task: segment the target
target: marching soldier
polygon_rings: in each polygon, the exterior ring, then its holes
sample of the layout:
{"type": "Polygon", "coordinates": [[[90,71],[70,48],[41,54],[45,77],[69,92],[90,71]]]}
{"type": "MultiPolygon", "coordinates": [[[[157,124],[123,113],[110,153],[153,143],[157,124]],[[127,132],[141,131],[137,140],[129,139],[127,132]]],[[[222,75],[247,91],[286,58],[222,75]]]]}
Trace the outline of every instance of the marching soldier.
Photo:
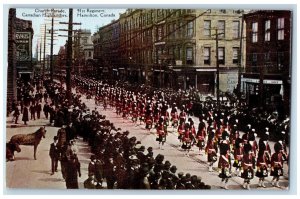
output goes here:
{"type": "Polygon", "coordinates": [[[267,158],[267,154],[265,148],[267,146],[263,145],[262,145],[259,150],[257,160],[256,166],[257,166],[256,176],[259,178],[258,186],[261,187],[266,187],[264,183],[266,177],[268,177],[268,169],[267,158]]]}
{"type": "Polygon", "coordinates": [[[222,139],[223,139],[220,144],[220,154],[218,166],[219,170],[219,176],[222,180],[221,181],[222,185],[224,181],[224,189],[228,190],[227,184],[230,177],[231,179],[230,169],[231,171],[231,161],[230,150],[229,139],[229,135],[225,130],[222,134],[222,139]]]}
{"type": "Polygon", "coordinates": [[[243,156],[242,163],[243,173],[242,171],[241,177],[244,178],[243,188],[250,190],[250,184],[251,178],[252,180],[254,176],[255,162],[255,157],[251,151],[251,145],[245,145],[244,150],[245,152],[243,156]]]}
{"type": "Polygon", "coordinates": [[[214,128],[208,136],[208,139],[207,144],[205,150],[206,155],[207,153],[207,160],[209,164],[209,172],[213,172],[212,165],[213,167],[213,165],[217,160],[217,155],[218,149],[217,144],[214,140],[214,130],[215,132],[214,128]]]}

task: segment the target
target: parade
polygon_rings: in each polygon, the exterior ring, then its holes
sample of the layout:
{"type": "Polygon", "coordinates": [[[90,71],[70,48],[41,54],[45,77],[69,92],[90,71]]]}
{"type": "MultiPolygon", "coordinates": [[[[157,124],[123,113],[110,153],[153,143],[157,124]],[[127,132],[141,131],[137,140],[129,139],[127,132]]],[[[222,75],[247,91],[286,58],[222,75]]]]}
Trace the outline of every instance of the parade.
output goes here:
{"type": "MultiPolygon", "coordinates": [[[[200,110],[201,114],[198,118],[198,128],[195,127],[193,112],[186,109],[191,101],[181,101],[173,98],[179,93],[163,93],[167,91],[150,88],[136,88],[132,91],[130,86],[120,86],[117,81],[114,85],[79,76],[75,76],[73,80],[75,93],[72,94],[72,106],[65,98],[65,90],[61,83],[44,80],[45,89],[39,86],[41,81],[37,78],[36,89],[32,86],[20,83],[21,94],[17,103],[13,103],[11,108],[13,116],[19,112],[19,106],[23,107],[21,113],[28,114],[24,111],[29,105],[43,104],[44,117],[49,120],[49,125],[59,128],[51,145],[49,154],[51,159],[51,175],[58,171],[58,162],[60,162],[62,176],[65,180],[68,188],[78,188],[77,178],[81,176],[80,167],[80,162],[77,157],[76,140],[79,136],[89,145],[92,153],[88,171],[88,178],[84,183],[84,188],[103,189],[103,180],[107,183],[106,189],[210,189],[210,185],[205,185],[205,179],[200,180],[199,176],[178,176],[182,172],[171,171],[171,165],[169,161],[164,162],[164,156],[159,154],[155,157],[152,152],[152,148],[164,149],[164,144],[168,139],[169,134],[177,134],[178,140],[175,144],[188,157],[191,150],[196,151],[199,156],[206,156],[207,172],[217,172],[224,189],[228,189],[227,183],[233,177],[244,178],[243,189],[249,189],[253,178],[259,178],[258,187],[266,187],[264,181],[268,176],[272,176],[272,186],[280,187],[280,178],[283,174],[283,164],[288,164],[288,153],[286,144],[287,138],[285,134],[285,129],[280,129],[278,134],[270,122],[267,127],[241,124],[238,122],[245,120],[250,122],[250,118],[244,119],[238,114],[239,106],[231,107],[229,102],[222,104],[224,110],[219,110],[214,101],[204,101],[208,108],[200,110]],[[157,145],[147,149],[134,136],[130,137],[130,131],[123,131],[108,120],[99,110],[104,110],[110,109],[117,115],[121,115],[123,122],[131,122],[150,133],[155,132],[157,145]],[[92,100],[96,107],[93,111],[83,103],[80,98],[82,95],[87,96],[88,101],[92,100]],[[273,150],[268,144],[271,136],[276,143],[273,150]],[[37,93],[32,95],[34,89],[37,93]],[[270,128],[275,130],[269,132],[270,128]]],[[[31,108],[32,121],[36,119],[31,108]]],[[[14,117],[13,123],[18,123],[18,118],[14,117]]],[[[177,167],[173,164],[172,171],[177,167]]]]}
{"type": "Polygon", "coordinates": [[[93,190],[204,190],[222,190],[227,193],[231,190],[288,190],[295,185],[290,181],[293,177],[290,166],[294,159],[294,132],[291,128],[292,99],[291,72],[293,62],[291,58],[293,14],[292,10],[210,9],[200,7],[195,9],[145,9],[129,8],[125,9],[41,8],[10,8],[8,12],[8,52],[6,114],[6,174],[4,186],[8,189],[82,189],[90,194],[93,190]],[[68,35],[58,34],[60,30],[68,35]],[[41,21],[31,17],[40,17],[41,21]],[[97,18],[101,18],[101,27],[97,18]]]}

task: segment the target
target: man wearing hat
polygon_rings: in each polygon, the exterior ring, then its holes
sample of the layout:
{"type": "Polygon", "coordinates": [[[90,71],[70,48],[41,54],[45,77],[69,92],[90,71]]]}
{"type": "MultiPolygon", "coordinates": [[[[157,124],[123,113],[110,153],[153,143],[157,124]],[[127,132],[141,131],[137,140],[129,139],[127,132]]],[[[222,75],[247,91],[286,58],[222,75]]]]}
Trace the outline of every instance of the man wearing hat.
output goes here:
{"type": "Polygon", "coordinates": [[[243,188],[250,190],[250,180],[253,179],[254,175],[255,163],[255,157],[251,151],[252,151],[252,149],[251,145],[245,145],[244,148],[244,154],[242,160],[242,165],[243,171],[241,177],[244,178],[243,188]]]}
{"type": "Polygon", "coordinates": [[[55,174],[53,173],[56,172],[57,172],[58,162],[58,161],[60,157],[60,151],[57,145],[58,143],[58,137],[56,136],[54,136],[54,141],[50,146],[49,157],[50,155],[51,161],[51,171],[52,171],[51,175],[55,174]]]}

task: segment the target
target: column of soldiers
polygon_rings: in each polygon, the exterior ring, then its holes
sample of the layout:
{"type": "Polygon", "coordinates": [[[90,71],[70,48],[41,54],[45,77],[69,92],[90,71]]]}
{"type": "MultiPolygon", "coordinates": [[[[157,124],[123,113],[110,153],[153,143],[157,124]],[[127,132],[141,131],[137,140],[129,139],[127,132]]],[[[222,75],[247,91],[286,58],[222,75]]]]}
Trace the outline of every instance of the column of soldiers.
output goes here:
{"type": "MultiPolygon", "coordinates": [[[[120,85],[111,85],[99,83],[78,77],[77,82],[77,87],[95,90],[96,98],[106,98],[116,109],[116,113],[122,115],[124,119],[131,118],[133,122],[137,123],[138,119],[145,124],[146,129],[156,128],[157,134],[157,140],[161,150],[168,134],[167,129],[169,125],[178,131],[178,138],[181,144],[180,145],[185,151],[187,157],[191,148],[196,145],[199,149],[200,153],[205,149],[207,156],[209,172],[213,172],[213,164],[218,161],[219,176],[224,184],[224,188],[228,189],[228,180],[233,176],[232,167],[236,168],[235,175],[244,178],[243,188],[250,189],[251,180],[256,176],[259,178],[259,187],[265,187],[265,178],[269,175],[273,176],[272,185],[279,187],[279,177],[283,175],[283,162],[288,160],[286,145],[287,124],[276,137],[276,141],[273,154],[268,143],[271,131],[267,128],[263,131],[255,132],[255,128],[251,128],[251,125],[245,125],[244,119],[247,115],[244,110],[234,109],[228,105],[221,111],[217,108],[215,104],[209,101],[205,101],[200,111],[198,131],[196,131],[193,120],[186,115],[191,114],[192,105],[191,101],[181,106],[181,112],[177,111],[178,103],[165,95],[163,91],[149,90],[129,89],[120,85]],[[258,144],[256,140],[258,132],[260,138],[258,144]]],[[[257,125],[257,122],[251,121],[257,125]]]]}
{"type": "MultiPolygon", "coordinates": [[[[53,144],[51,144],[49,154],[52,161],[52,173],[57,172],[58,162],[60,161],[62,175],[66,182],[67,189],[78,189],[78,179],[81,175],[80,166],[80,161],[78,160],[76,147],[73,146],[77,136],[81,136],[91,147],[92,155],[88,170],[88,174],[89,178],[84,182],[84,187],[87,188],[99,189],[103,188],[103,182],[105,181],[108,189],[118,188],[121,189],[210,189],[210,186],[202,182],[200,178],[194,175],[180,173],[176,174],[177,169],[175,165],[172,166],[169,161],[164,161],[164,155],[153,156],[153,151],[150,146],[146,152],[145,147],[134,137],[129,137],[129,132],[122,132],[96,110],[91,111],[80,100],[78,94],[72,96],[72,103],[75,108],[70,108],[69,103],[64,100],[60,101],[55,99],[63,99],[65,95],[65,91],[60,84],[48,82],[46,89],[49,94],[51,101],[50,107],[55,107],[56,112],[61,111],[62,116],[52,116],[53,119],[52,124],[61,127],[54,138],[53,144]]],[[[50,119],[52,113],[53,109],[50,113],[50,119]]]]}

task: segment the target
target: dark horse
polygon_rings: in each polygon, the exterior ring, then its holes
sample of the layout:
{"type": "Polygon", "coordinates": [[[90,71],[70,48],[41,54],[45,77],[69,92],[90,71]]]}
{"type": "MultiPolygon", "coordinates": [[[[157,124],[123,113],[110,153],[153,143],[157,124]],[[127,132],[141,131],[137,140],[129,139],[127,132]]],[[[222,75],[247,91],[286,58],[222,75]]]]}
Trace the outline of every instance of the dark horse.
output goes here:
{"type": "Polygon", "coordinates": [[[40,127],[35,133],[29,134],[20,134],[12,136],[10,142],[17,143],[21,145],[33,145],[34,147],[34,158],[36,161],[36,151],[37,147],[40,142],[43,136],[44,139],[45,137],[46,132],[45,127],[40,127]]]}
{"type": "Polygon", "coordinates": [[[6,144],[6,161],[14,161],[15,158],[14,153],[16,150],[18,153],[21,152],[21,149],[18,143],[14,142],[9,142],[7,143],[6,144]]]}

